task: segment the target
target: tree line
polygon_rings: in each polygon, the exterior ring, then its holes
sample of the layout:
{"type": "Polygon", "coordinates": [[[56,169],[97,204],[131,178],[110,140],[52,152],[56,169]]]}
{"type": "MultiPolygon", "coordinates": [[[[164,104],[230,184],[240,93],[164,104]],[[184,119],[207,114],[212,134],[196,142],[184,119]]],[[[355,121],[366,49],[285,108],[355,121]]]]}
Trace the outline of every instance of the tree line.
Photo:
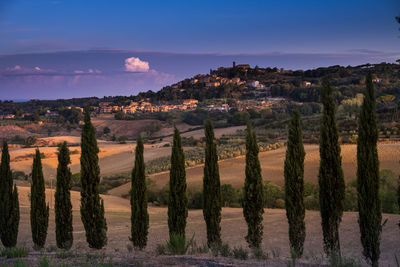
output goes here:
{"type": "MultiPolygon", "coordinates": [[[[379,192],[379,164],[377,150],[377,139],[378,135],[375,108],[375,96],[371,73],[366,77],[366,91],[359,117],[359,137],[357,143],[357,181],[359,224],[364,256],[372,266],[378,266],[382,225],[381,202],[379,192]]],[[[322,91],[323,112],[320,127],[320,162],[318,179],[319,187],[319,200],[324,249],[327,255],[341,255],[339,232],[344,206],[345,185],[341,163],[341,155],[333,92],[328,79],[324,79],[322,91]]],[[[99,249],[107,245],[107,224],[104,212],[104,204],[99,194],[100,172],[95,128],[91,124],[89,110],[84,113],[84,123],[81,139],[81,201],[80,212],[89,247],[99,249]]],[[[304,182],[304,152],[300,113],[294,109],[289,125],[287,149],[284,165],[286,214],[288,219],[290,248],[295,257],[302,257],[306,233],[305,229],[304,182]]],[[[243,214],[248,227],[246,240],[251,248],[261,248],[263,232],[264,195],[256,133],[248,122],[246,137],[246,162],[243,198],[243,214]]],[[[207,243],[209,247],[222,244],[221,231],[221,219],[222,201],[217,149],[212,120],[205,119],[205,137],[206,141],[203,186],[203,214],[207,231],[207,243]]],[[[188,204],[185,165],[185,158],[179,131],[175,128],[172,148],[169,189],[168,212],[168,223],[170,240],[179,237],[185,239],[185,231],[188,214],[188,204]]],[[[142,249],[146,246],[149,227],[148,200],[143,140],[140,135],[137,140],[134,166],[131,176],[131,234],[130,239],[134,247],[142,249]]],[[[70,195],[71,180],[70,155],[66,141],[59,146],[55,206],[56,235],[57,247],[64,249],[70,249],[73,242],[72,209],[70,195]]],[[[16,245],[19,220],[19,208],[17,187],[13,184],[7,143],[3,142],[0,176],[0,213],[5,215],[0,217],[0,237],[4,246],[11,247],[16,245]]],[[[43,248],[46,240],[49,215],[49,207],[45,200],[45,189],[40,152],[37,148],[32,168],[31,200],[31,227],[32,237],[35,247],[43,248]]]]}

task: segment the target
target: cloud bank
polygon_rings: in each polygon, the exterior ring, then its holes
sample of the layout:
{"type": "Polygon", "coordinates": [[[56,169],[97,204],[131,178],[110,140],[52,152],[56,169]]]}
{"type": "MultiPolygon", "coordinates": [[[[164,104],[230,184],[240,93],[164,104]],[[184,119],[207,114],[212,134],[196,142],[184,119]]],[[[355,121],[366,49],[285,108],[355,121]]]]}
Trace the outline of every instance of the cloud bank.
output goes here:
{"type": "Polygon", "coordinates": [[[149,67],[149,63],[145,61],[143,61],[136,57],[125,58],[125,70],[129,72],[148,72],[150,68],[149,67]]]}

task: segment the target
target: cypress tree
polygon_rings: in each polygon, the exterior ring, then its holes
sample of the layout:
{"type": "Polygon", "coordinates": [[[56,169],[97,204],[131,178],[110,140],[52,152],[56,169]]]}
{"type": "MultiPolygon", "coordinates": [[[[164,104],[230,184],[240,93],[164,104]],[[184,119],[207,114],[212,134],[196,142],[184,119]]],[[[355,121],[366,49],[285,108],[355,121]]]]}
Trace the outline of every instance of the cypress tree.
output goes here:
{"type": "Polygon", "coordinates": [[[214,243],[221,244],[221,229],[220,225],[221,219],[221,197],[220,180],[218,162],[218,158],[212,122],[209,118],[205,122],[205,135],[206,139],[205,158],[204,170],[203,189],[203,216],[206,222],[207,234],[207,243],[209,247],[214,243]]]}
{"type": "Polygon", "coordinates": [[[256,132],[252,130],[250,122],[247,125],[246,148],[246,156],[245,179],[244,190],[243,209],[243,213],[248,226],[248,232],[246,238],[246,240],[251,248],[259,248],[262,242],[263,228],[263,216],[264,210],[263,191],[263,187],[260,162],[258,156],[259,149],[257,143],[256,132]]]}
{"type": "Polygon", "coordinates": [[[289,225],[289,238],[291,250],[294,251],[296,257],[301,257],[303,253],[304,242],[306,234],[305,229],[304,185],[304,163],[305,153],[302,138],[302,132],[300,122],[300,114],[297,109],[293,113],[289,128],[286,156],[284,164],[285,190],[285,200],[286,214],[289,225]]]}
{"type": "Polygon", "coordinates": [[[345,192],[345,186],[343,172],[341,164],[341,150],[339,142],[339,137],[336,119],[336,114],[335,105],[333,97],[333,92],[328,79],[324,78],[323,85],[321,94],[323,106],[323,111],[320,129],[320,164],[318,177],[319,181],[320,212],[322,221],[323,239],[325,254],[330,255],[334,254],[340,256],[339,226],[342,218],[345,192]]]}
{"type": "Polygon", "coordinates": [[[361,242],[363,246],[363,253],[373,266],[378,266],[378,262],[380,254],[380,236],[382,228],[381,223],[382,218],[381,209],[381,202],[379,192],[379,165],[377,147],[378,134],[376,118],[375,103],[375,94],[372,82],[372,75],[369,73],[366,78],[366,91],[360,114],[359,123],[357,149],[357,184],[358,194],[359,224],[361,236],[361,242]]]}
{"type": "Polygon", "coordinates": [[[72,208],[70,195],[71,183],[71,172],[68,166],[71,163],[69,150],[66,141],[60,145],[59,150],[58,157],[57,180],[56,190],[55,195],[55,211],[56,233],[56,239],[57,247],[61,249],[70,249],[72,245],[73,241],[73,237],[72,230],[73,232],[72,219],[72,208]]]}
{"type": "Polygon", "coordinates": [[[44,178],[42,169],[41,156],[39,149],[36,149],[35,157],[33,161],[32,174],[31,197],[31,208],[30,215],[32,238],[36,248],[42,248],[44,247],[47,235],[49,212],[49,207],[45,201],[45,189],[44,178]]]}
{"type": "Polygon", "coordinates": [[[13,247],[17,244],[18,229],[20,217],[19,209],[19,205],[18,194],[16,184],[13,188],[13,182],[12,173],[10,167],[10,159],[7,142],[3,141],[2,155],[0,169],[0,235],[2,243],[6,247],[13,247]]]}
{"type": "Polygon", "coordinates": [[[81,208],[80,206],[81,217],[86,233],[86,239],[90,247],[93,248],[100,249],[107,244],[107,225],[104,213],[104,205],[102,200],[99,195],[100,171],[98,163],[98,153],[99,151],[96,138],[96,132],[91,122],[89,110],[86,109],[84,116],[84,125],[82,130],[81,143],[81,156],[80,160],[81,166],[81,208]]]}
{"type": "Polygon", "coordinates": [[[170,237],[175,234],[181,235],[185,236],[186,220],[188,215],[188,211],[187,207],[188,203],[186,192],[187,185],[186,182],[185,161],[184,154],[181,143],[181,137],[178,129],[175,126],[171,158],[170,177],[170,182],[169,184],[170,188],[169,192],[168,213],[168,219],[169,233],[170,237]]]}
{"type": "Polygon", "coordinates": [[[138,136],[135,152],[135,164],[132,173],[131,189],[130,193],[131,197],[131,237],[130,239],[135,247],[141,249],[146,248],[149,223],[149,217],[147,207],[147,190],[146,185],[145,166],[143,154],[144,150],[143,142],[141,136],[138,136]]]}

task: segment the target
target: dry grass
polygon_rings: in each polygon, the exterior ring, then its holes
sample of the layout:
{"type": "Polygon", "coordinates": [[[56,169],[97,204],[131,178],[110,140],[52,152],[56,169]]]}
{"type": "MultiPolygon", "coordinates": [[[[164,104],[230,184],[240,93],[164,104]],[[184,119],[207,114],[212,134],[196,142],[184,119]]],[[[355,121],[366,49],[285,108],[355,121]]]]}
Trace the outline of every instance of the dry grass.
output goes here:
{"type": "MultiPolygon", "coordinates": [[[[111,130],[111,134],[117,137],[122,136],[126,136],[130,138],[135,138],[142,132],[146,130],[146,128],[150,126],[152,122],[161,122],[157,120],[115,120],[113,114],[102,114],[97,117],[92,118],[92,123],[95,127],[98,132],[102,132],[105,127],[107,127],[111,130]]],[[[173,134],[173,129],[169,132],[173,134]]]]}
{"type": "MultiPolygon", "coordinates": [[[[129,200],[111,196],[102,196],[104,200],[108,227],[108,244],[104,250],[104,253],[127,252],[127,245],[131,243],[128,238],[130,234],[130,213],[129,200]]],[[[276,209],[272,210],[268,209],[264,215],[264,234],[262,248],[272,256],[272,251],[281,258],[288,258],[290,254],[288,246],[288,228],[285,211],[276,209]]],[[[224,242],[228,242],[231,247],[238,246],[247,247],[244,237],[247,231],[241,208],[224,208],[222,214],[222,237],[224,242]]],[[[394,255],[399,255],[400,251],[398,244],[400,235],[397,223],[400,219],[400,215],[392,215],[386,214],[382,217],[389,219],[383,229],[381,247],[381,266],[395,266],[394,255]]],[[[361,258],[361,246],[358,229],[357,218],[357,213],[351,212],[345,212],[341,226],[341,248],[344,256],[359,259],[361,258]]],[[[307,233],[303,258],[315,263],[322,256],[322,237],[319,212],[315,211],[306,211],[306,225],[307,233]]],[[[146,251],[150,253],[154,252],[156,245],[164,242],[168,237],[167,214],[167,208],[149,207],[150,219],[149,239],[146,251]]],[[[18,239],[18,246],[32,247],[29,218],[29,205],[28,198],[29,188],[19,187],[21,206],[21,212],[20,233],[18,239]]],[[[90,252],[85,239],[85,235],[79,212],[79,200],[80,196],[78,192],[72,192],[74,231],[74,244],[72,249],[81,253],[90,252]]],[[[188,219],[187,236],[195,235],[195,239],[199,245],[206,241],[205,224],[201,210],[190,210],[188,219]]],[[[50,221],[46,246],[55,245],[54,209],[50,213],[50,221]]],[[[50,191],[47,190],[47,200],[50,201],[50,191]]]]}
{"type": "MultiPolygon", "coordinates": [[[[283,171],[286,148],[285,147],[272,151],[263,152],[259,154],[262,170],[263,180],[272,182],[279,185],[284,185],[284,180],[283,171]]],[[[221,183],[227,183],[231,184],[235,187],[239,188],[243,186],[245,174],[245,156],[221,161],[219,163],[221,183]]],[[[379,144],[378,149],[380,164],[380,169],[389,169],[400,174],[400,166],[399,162],[400,154],[400,144],[379,144]]],[[[317,183],[319,163],[319,145],[305,145],[306,154],[305,163],[305,181],[317,183]]],[[[342,145],[342,164],[346,181],[348,181],[356,177],[357,162],[356,155],[356,145],[342,145]]],[[[203,179],[203,166],[199,165],[186,170],[187,174],[187,181],[189,186],[201,186],[203,179]]],[[[169,180],[169,172],[154,174],[150,176],[157,184],[160,187],[164,186],[169,180]]],[[[109,192],[120,197],[129,191],[129,185],[124,185],[109,192]]]]}
{"type": "MultiPolygon", "coordinates": [[[[102,176],[108,176],[131,171],[133,167],[135,143],[119,144],[111,142],[100,141],[99,144],[100,151],[99,156],[99,162],[102,176]]],[[[26,173],[30,173],[33,160],[32,155],[35,151],[35,148],[17,148],[15,149],[10,149],[11,167],[14,170],[23,171],[26,173]]],[[[57,157],[57,147],[41,147],[40,151],[44,153],[46,157],[42,161],[45,179],[55,179],[57,166],[58,162],[57,157]]],[[[165,156],[170,154],[172,148],[164,147],[159,147],[159,145],[145,145],[145,152],[144,156],[146,161],[159,157],[165,156]]],[[[70,147],[71,151],[77,150],[79,153],[71,155],[71,169],[72,173],[76,173],[80,171],[80,146],[74,146],[70,147]]],[[[70,140],[75,141],[74,137],[60,137],[56,140],[70,140]]]]}

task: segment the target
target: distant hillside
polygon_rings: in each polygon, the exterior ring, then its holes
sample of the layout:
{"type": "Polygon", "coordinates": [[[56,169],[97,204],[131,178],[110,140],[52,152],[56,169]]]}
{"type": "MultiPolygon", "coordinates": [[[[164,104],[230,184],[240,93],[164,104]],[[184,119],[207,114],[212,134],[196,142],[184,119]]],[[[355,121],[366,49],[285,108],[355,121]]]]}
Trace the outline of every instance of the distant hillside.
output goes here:
{"type": "Polygon", "coordinates": [[[193,77],[185,79],[175,84],[167,86],[156,92],[150,91],[140,93],[135,96],[112,96],[100,98],[95,97],[53,100],[32,100],[23,103],[8,101],[0,102],[0,114],[15,113],[21,108],[26,112],[33,112],[38,109],[43,108],[55,109],[67,106],[98,106],[100,102],[107,101],[121,105],[132,100],[137,101],[145,99],[152,102],[175,101],[186,99],[196,99],[200,101],[217,98],[234,99],[251,99],[268,96],[277,97],[286,97],[294,101],[307,102],[319,102],[319,89],[322,77],[329,76],[334,87],[338,90],[337,99],[340,103],[344,99],[355,97],[357,93],[363,92],[365,75],[369,72],[373,72],[377,96],[391,94],[399,98],[400,94],[400,64],[381,63],[379,64],[369,64],[343,67],[338,65],[308,70],[288,70],[273,68],[263,68],[256,66],[252,69],[248,64],[234,65],[230,67],[221,67],[216,70],[210,70],[210,74],[199,74],[193,77]]]}
{"type": "Polygon", "coordinates": [[[257,66],[253,68],[246,64],[238,65],[233,64],[233,67],[221,67],[216,70],[210,70],[209,74],[200,74],[163,88],[157,92],[150,91],[141,93],[136,96],[134,100],[147,99],[154,101],[170,101],[193,98],[201,101],[207,99],[219,98],[250,99],[269,96],[276,97],[286,97],[294,101],[307,102],[319,102],[319,89],[322,77],[330,76],[332,85],[338,90],[337,99],[339,102],[347,98],[355,97],[357,93],[363,92],[365,75],[369,72],[373,73],[378,97],[387,94],[392,94],[396,96],[400,96],[400,64],[379,63],[381,64],[368,64],[352,67],[335,66],[320,68],[309,70],[286,70],[274,68],[261,68],[257,66]]]}

